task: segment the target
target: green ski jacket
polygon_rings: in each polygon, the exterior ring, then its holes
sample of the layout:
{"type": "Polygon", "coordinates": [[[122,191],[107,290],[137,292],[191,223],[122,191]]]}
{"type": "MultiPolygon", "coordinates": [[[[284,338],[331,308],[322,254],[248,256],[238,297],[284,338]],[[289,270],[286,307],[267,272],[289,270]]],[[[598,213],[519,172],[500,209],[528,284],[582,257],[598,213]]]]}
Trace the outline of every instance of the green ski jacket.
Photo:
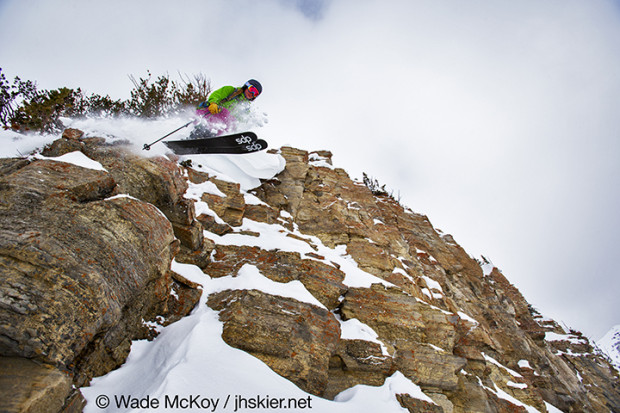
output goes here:
{"type": "Polygon", "coordinates": [[[215,103],[219,106],[221,106],[230,110],[234,106],[242,102],[249,102],[244,93],[241,93],[234,98],[225,102],[221,102],[239,89],[233,86],[224,86],[214,91],[210,94],[207,100],[208,104],[215,103]]]}

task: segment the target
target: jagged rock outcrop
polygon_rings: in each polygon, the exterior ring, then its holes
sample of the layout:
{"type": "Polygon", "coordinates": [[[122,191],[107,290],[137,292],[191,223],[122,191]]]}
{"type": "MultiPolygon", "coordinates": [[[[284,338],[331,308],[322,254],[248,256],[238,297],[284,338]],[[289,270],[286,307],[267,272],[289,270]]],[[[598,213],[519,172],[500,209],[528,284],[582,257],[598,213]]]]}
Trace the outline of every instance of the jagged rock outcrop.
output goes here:
{"type": "MultiPolygon", "coordinates": [[[[281,148],[280,153],[286,160],[286,169],[272,180],[265,183],[254,192],[272,211],[263,215],[291,230],[295,227],[304,235],[317,237],[328,247],[343,246],[361,269],[393,284],[390,288],[376,284],[369,288],[349,288],[331,274],[340,270],[317,257],[292,256],[281,251],[265,251],[258,248],[216,246],[213,262],[204,271],[211,276],[233,276],[244,262],[256,265],[264,275],[274,280],[298,279],[335,314],[344,320],[357,319],[374,329],[389,352],[389,357],[381,355],[374,342],[356,340],[354,344],[341,339],[329,362],[319,367],[329,376],[323,387],[302,385],[294,372],[273,368],[307,391],[325,397],[332,397],[344,388],[359,384],[378,385],[396,369],[417,384],[446,412],[525,411],[523,404],[546,412],[546,402],[565,411],[608,411],[618,407],[620,390],[617,372],[591,348],[559,353],[555,344],[545,340],[545,334],[554,330],[540,320],[516,288],[496,269],[484,275],[480,263],[470,257],[450,236],[433,228],[426,216],[413,213],[388,196],[376,196],[364,185],[350,179],[345,171],[332,167],[329,152],[310,153],[292,148],[281,148]],[[313,287],[322,274],[324,285],[333,285],[332,297],[339,293],[337,308],[313,287]],[[290,268],[301,269],[301,274],[313,274],[307,268],[310,261],[319,262],[325,267],[304,280],[301,275],[292,275],[290,268]],[[371,353],[375,365],[364,363],[371,353]],[[597,379],[584,380],[591,374],[597,379]]],[[[228,337],[228,343],[241,348],[239,341],[228,337]]],[[[271,310],[275,311],[282,304],[275,300],[271,310]]],[[[250,219],[262,220],[258,214],[250,219]]],[[[267,348],[251,350],[259,353],[267,348]]]]}
{"type": "Polygon", "coordinates": [[[288,378],[300,387],[313,394],[322,394],[328,382],[328,370],[324,367],[329,364],[330,357],[334,353],[340,337],[339,324],[329,311],[293,299],[274,296],[255,290],[227,291],[210,296],[208,304],[212,308],[220,311],[220,318],[224,323],[223,338],[229,345],[246,351],[262,360],[278,373],[288,378]]]}
{"type": "MultiPolygon", "coordinates": [[[[5,281],[0,287],[0,360],[6,366],[35,364],[20,382],[34,389],[44,388],[61,405],[80,410],[69,383],[81,385],[121,364],[127,355],[131,340],[154,335],[145,321],[174,322],[195,307],[201,292],[198,285],[169,270],[172,259],[197,265],[209,278],[236,277],[245,266],[254,266],[261,275],[276,283],[301,283],[316,300],[314,304],[253,289],[217,291],[205,303],[219,314],[224,342],[251,354],[308,393],[330,399],[359,383],[378,387],[397,371],[415,383],[435,404],[404,394],[396,397],[410,412],[521,412],[528,406],[544,413],[550,404],[566,412],[604,412],[620,410],[620,380],[617,371],[581,336],[541,317],[498,269],[485,271],[449,236],[434,228],[427,217],[413,212],[385,194],[378,194],[332,165],[329,151],[310,152],[286,147],[277,151],[286,161],[286,169],[251,192],[260,201],[252,203],[238,184],[221,180],[185,163],[183,167],[164,157],[142,158],[119,146],[108,146],[103,139],[85,137],[77,131],[69,131],[43,153],[54,157],[77,150],[101,164],[106,171],[89,169],[45,159],[0,159],[0,270],[5,281]],[[295,245],[303,245],[305,252],[220,241],[229,235],[261,240],[267,227],[295,245]],[[196,215],[193,201],[186,196],[189,187],[210,182],[214,188],[199,197],[211,212],[196,215]],[[373,285],[353,285],[343,265],[346,255],[357,271],[376,277],[373,285]],[[345,337],[344,324],[359,322],[376,333],[376,339],[345,337]],[[328,257],[325,251],[338,251],[339,260],[328,257]]],[[[36,405],[44,393],[36,391],[21,394],[21,406],[36,405]]]]}
{"type": "MultiPolygon", "coordinates": [[[[188,313],[196,303],[200,292],[170,271],[170,262],[180,247],[173,230],[175,225],[189,227],[194,223],[191,205],[183,196],[186,186],[175,163],[164,159],[143,159],[120,149],[103,146],[101,140],[81,140],[70,136],[55,142],[44,154],[60,155],[78,148],[103,165],[107,170],[96,170],[48,159],[1,159],[0,164],[0,309],[0,358],[13,365],[32,359],[44,371],[52,370],[56,373],[44,373],[49,377],[67,377],[63,380],[81,387],[93,377],[104,374],[123,363],[129,352],[131,340],[150,337],[152,333],[146,321],[154,321],[161,316],[173,321],[188,313]]],[[[25,388],[39,379],[40,373],[33,368],[18,377],[19,386],[25,388]]],[[[12,394],[1,392],[25,410],[33,401],[26,391],[23,400],[15,400],[12,394]]],[[[59,387],[55,395],[63,401],[72,390],[71,385],[59,387]]]]}

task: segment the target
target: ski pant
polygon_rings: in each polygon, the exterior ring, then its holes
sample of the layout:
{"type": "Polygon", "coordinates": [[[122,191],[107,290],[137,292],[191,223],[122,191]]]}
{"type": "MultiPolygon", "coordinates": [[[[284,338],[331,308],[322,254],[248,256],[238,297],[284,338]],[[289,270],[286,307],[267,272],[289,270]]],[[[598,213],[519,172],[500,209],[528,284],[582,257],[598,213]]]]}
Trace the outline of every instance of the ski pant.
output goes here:
{"type": "Polygon", "coordinates": [[[216,114],[212,114],[205,108],[201,108],[196,111],[197,115],[201,116],[203,121],[201,125],[204,131],[210,131],[212,137],[232,132],[234,128],[235,120],[233,116],[228,109],[222,107],[220,112],[216,114]]]}

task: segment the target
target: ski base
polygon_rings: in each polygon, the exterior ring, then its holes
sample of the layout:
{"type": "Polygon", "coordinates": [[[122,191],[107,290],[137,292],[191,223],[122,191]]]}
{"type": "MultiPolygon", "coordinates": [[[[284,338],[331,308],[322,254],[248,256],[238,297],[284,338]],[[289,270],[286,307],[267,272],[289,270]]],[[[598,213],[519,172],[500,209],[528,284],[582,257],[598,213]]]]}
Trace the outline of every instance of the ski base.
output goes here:
{"type": "Polygon", "coordinates": [[[192,154],[207,154],[211,153],[230,154],[240,154],[256,152],[266,149],[268,145],[266,141],[257,138],[257,135],[252,132],[239,133],[211,138],[193,139],[170,141],[164,142],[168,148],[172,150],[175,154],[183,155],[192,154]]]}

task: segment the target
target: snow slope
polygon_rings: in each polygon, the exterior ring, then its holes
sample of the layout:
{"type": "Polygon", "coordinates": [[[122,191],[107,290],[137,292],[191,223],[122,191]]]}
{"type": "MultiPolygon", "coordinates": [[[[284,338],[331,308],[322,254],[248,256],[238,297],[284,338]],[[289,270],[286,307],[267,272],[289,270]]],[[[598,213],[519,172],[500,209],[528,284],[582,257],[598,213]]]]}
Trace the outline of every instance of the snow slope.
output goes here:
{"type": "Polygon", "coordinates": [[[620,371],[620,325],[615,325],[617,326],[612,327],[609,332],[604,335],[601,339],[596,342],[597,346],[605,352],[610,358],[615,367],[620,371]]]}
{"type": "Polygon", "coordinates": [[[408,393],[430,401],[416,385],[397,372],[380,387],[357,386],[340,394],[336,401],[330,401],[305,393],[289,381],[278,375],[262,362],[245,352],[228,346],[221,338],[222,324],[218,319],[218,314],[205,304],[209,294],[226,289],[258,289],[267,293],[291,297],[304,302],[320,305],[298,281],[285,284],[274,282],[261,275],[257,268],[249,265],[242,267],[238,277],[211,279],[195,266],[174,262],[172,269],[190,279],[203,285],[204,292],[198,306],[191,315],[161,330],[160,335],[153,341],[135,341],[128,359],[122,367],[100,378],[93,379],[91,386],[80,389],[88,401],[85,412],[102,412],[101,406],[109,405],[107,411],[133,411],[121,404],[131,396],[136,404],[141,399],[159,402],[159,409],[170,411],[234,411],[238,408],[244,412],[245,402],[258,404],[262,400],[262,407],[271,400],[278,405],[278,409],[257,407],[254,411],[272,411],[297,406],[293,411],[310,410],[325,412],[362,412],[366,411],[407,412],[398,403],[394,395],[398,393],[408,393]],[[184,409],[180,401],[190,402],[193,398],[203,406],[193,405],[194,409],[184,409]]]}

